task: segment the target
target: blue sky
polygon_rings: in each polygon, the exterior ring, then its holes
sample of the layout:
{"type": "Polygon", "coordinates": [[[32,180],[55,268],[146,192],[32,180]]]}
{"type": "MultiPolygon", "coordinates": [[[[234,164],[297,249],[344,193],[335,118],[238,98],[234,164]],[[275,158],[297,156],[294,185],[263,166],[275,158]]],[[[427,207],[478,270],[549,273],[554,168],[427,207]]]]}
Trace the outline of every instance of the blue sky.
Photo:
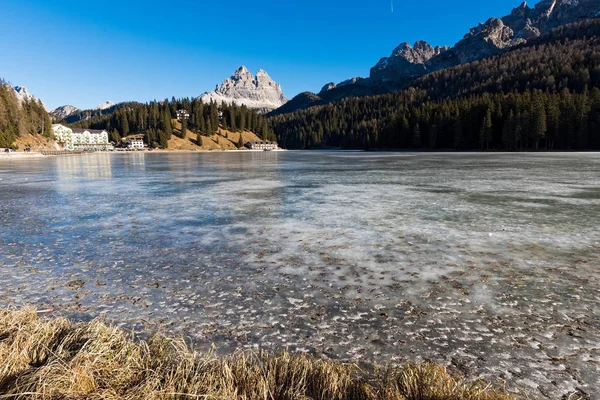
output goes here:
{"type": "Polygon", "coordinates": [[[198,95],[215,87],[242,64],[254,72],[263,67],[282,87],[289,98],[305,90],[316,91],[330,81],[338,82],[354,76],[368,76],[369,69],[401,42],[423,39],[434,45],[451,45],[462,38],[469,28],[491,16],[502,16],[518,5],[519,0],[394,1],[394,13],[389,0],[312,0],[296,1],[258,0],[251,2],[236,0],[180,0],[176,6],[165,1],[0,0],[0,75],[14,84],[25,86],[51,108],[69,104],[82,108],[91,108],[103,101],[140,101],[198,95]]]}

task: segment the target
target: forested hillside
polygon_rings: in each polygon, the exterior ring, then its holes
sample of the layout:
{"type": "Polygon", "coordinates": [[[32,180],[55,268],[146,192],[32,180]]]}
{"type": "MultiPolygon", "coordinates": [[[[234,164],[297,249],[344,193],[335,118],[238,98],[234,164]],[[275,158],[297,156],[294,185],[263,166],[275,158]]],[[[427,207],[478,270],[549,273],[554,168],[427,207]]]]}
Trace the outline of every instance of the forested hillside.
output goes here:
{"type": "Polygon", "coordinates": [[[600,149],[600,20],[594,19],[558,28],[548,35],[501,55],[429,74],[417,80],[410,89],[392,94],[360,98],[349,98],[335,103],[270,118],[270,122],[282,145],[289,148],[333,147],[375,149],[404,148],[439,149],[600,149]]]}
{"type": "Polygon", "coordinates": [[[254,132],[264,140],[274,140],[275,136],[269,126],[265,117],[243,106],[211,103],[206,105],[198,99],[191,99],[185,98],[177,100],[173,98],[171,101],[154,101],[146,104],[136,103],[122,103],[112,108],[109,114],[98,113],[88,119],[77,122],[71,126],[83,128],[102,129],[109,131],[111,140],[117,142],[123,137],[136,133],[144,133],[146,142],[153,147],[167,148],[172,135],[178,133],[173,128],[173,120],[177,118],[177,110],[184,109],[188,111],[190,115],[188,120],[184,120],[184,129],[191,130],[199,136],[210,136],[218,131],[219,126],[226,130],[239,132],[247,130],[254,132]]]}
{"type": "Polygon", "coordinates": [[[5,80],[0,79],[0,148],[13,147],[16,139],[29,134],[41,134],[48,137],[51,137],[51,121],[48,114],[40,102],[24,100],[20,103],[12,87],[5,80]]]}

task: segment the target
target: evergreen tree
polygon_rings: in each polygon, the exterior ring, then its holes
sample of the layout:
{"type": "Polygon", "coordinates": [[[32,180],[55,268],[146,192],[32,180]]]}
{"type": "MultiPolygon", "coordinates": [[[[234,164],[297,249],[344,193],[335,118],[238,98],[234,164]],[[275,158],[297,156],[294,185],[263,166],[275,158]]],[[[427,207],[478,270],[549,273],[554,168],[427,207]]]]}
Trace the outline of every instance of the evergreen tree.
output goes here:
{"type": "Polygon", "coordinates": [[[420,148],[421,146],[421,132],[420,125],[418,122],[414,124],[412,139],[412,144],[414,148],[420,148]]]}
{"type": "MultiPolygon", "coordinates": [[[[168,106],[163,109],[163,111],[161,125],[161,130],[164,134],[164,138],[165,137],[167,141],[171,139],[173,132],[171,114],[168,106]]],[[[160,146],[164,147],[162,142],[160,146]]]]}
{"type": "Polygon", "coordinates": [[[178,136],[183,139],[185,139],[188,125],[188,122],[186,118],[184,116],[181,120],[181,130],[178,136]]]}
{"type": "Polygon", "coordinates": [[[121,112],[119,117],[120,117],[119,123],[121,128],[121,136],[125,137],[129,135],[129,124],[128,120],[127,115],[125,112],[121,112]]]}
{"type": "Polygon", "coordinates": [[[109,139],[111,142],[118,143],[121,141],[121,137],[116,129],[113,129],[111,133],[110,134],[109,139]]]}
{"type": "Polygon", "coordinates": [[[217,132],[218,132],[219,124],[219,111],[216,103],[211,101],[209,109],[210,127],[211,129],[206,133],[211,134],[213,134],[217,132]]]}
{"type": "Polygon", "coordinates": [[[480,131],[480,138],[481,150],[488,149],[492,136],[492,122],[491,109],[488,107],[484,115],[481,126],[480,131]]]}
{"type": "Polygon", "coordinates": [[[539,144],[540,140],[544,139],[546,134],[547,128],[547,118],[544,105],[539,97],[535,102],[533,106],[534,107],[531,119],[531,134],[535,144],[535,150],[539,149],[539,144]]]}

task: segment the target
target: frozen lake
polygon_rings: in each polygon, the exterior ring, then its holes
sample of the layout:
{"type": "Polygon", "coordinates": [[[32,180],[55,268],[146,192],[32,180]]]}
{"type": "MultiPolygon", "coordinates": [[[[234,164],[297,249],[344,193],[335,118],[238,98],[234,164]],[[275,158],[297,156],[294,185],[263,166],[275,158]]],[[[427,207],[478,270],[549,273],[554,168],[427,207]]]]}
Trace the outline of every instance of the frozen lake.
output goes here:
{"type": "Polygon", "coordinates": [[[311,352],[338,359],[379,363],[430,360],[446,363],[468,374],[494,380],[506,379],[511,386],[554,399],[578,391],[594,397],[600,393],[600,154],[419,154],[401,153],[268,152],[258,153],[178,154],[174,153],[102,154],[0,162],[0,306],[36,305],[83,321],[101,315],[130,329],[160,329],[187,337],[200,350],[214,343],[222,353],[241,347],[311,352]]]}

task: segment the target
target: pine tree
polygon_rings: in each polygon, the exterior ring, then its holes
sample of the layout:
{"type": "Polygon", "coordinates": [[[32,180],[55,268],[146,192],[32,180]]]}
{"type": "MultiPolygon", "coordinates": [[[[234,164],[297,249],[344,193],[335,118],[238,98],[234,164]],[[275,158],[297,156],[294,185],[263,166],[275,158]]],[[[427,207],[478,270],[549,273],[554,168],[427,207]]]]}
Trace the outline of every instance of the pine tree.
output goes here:
{"type": "MultiPolygon", "coordinates": [[[[173,132],[172,121],[170,112],[168,107],[165,107],[163,111],[161,126],[161,130],[162,130],[166,139],[166,140],[170,140],[172,136],[173,132]]],[[[162,147],[162,142],[161,145],[162,147]]]]}
{"type": "Polygon", "coordinates": [[[413,129],[412,140],[412,144],[414,148],[420,148],[421,146],[421,131],[420,127],[419,122],[416,122],[413,129]]]}
{"type": "Polygon", "coordinates": [[[119,123],[121,135],[123,137],[127,137],[129,134],[129,124],[126,112],[122,112],[121,114],[120,112],[119,123]]]}
{"type": "Polygon", "coordinates": [[[534,141],[535,150],[539,149],[539,144],[540,140],[544,139],[546,134],[547,129],[547,125],[545,108],[540,99],[534,100],[533,111],[531,118],[531,134],[534,141]]]}
{"type": "Polygon", "coordinates": [[[186,137],[186,135],[188,123],[187,119],[184,117],[182,117],[181,124],[181,130],[178,136],[183,139],[187,138],[186,137]]]}
{"type": "Polygon", "coordinates": [[[502,139],[505,149],[512,150],[515,146],[515,133],[514,131],[515,127],[515,123],[514,119],[515,119],[513,110],[510,110],[508,118],[503,124],[502,139]]]}
{"type": "Polygon", "coordinates": [[[489,143],[492,137],[492,123],[491,108],[487,106],[482,122],[480,130],[480,138],[481,150],[488,149],[489,147],[489,143]]]}
{"type": "Polygon", "coordinates": [[[219,111],[216,103],[211,101],[210,106],[209,112],[210,124],[210,128],[211,128],[207,133],[209,134],[213,134],[217,132],[219,127],[219,111]]]}
{"type": "Polygon", "coordinates": [[[109,140],[112,142],[117,143],[118,143],[121,141],[121,137],[116,129],[114,129],[110,134],[109,140]]]}

